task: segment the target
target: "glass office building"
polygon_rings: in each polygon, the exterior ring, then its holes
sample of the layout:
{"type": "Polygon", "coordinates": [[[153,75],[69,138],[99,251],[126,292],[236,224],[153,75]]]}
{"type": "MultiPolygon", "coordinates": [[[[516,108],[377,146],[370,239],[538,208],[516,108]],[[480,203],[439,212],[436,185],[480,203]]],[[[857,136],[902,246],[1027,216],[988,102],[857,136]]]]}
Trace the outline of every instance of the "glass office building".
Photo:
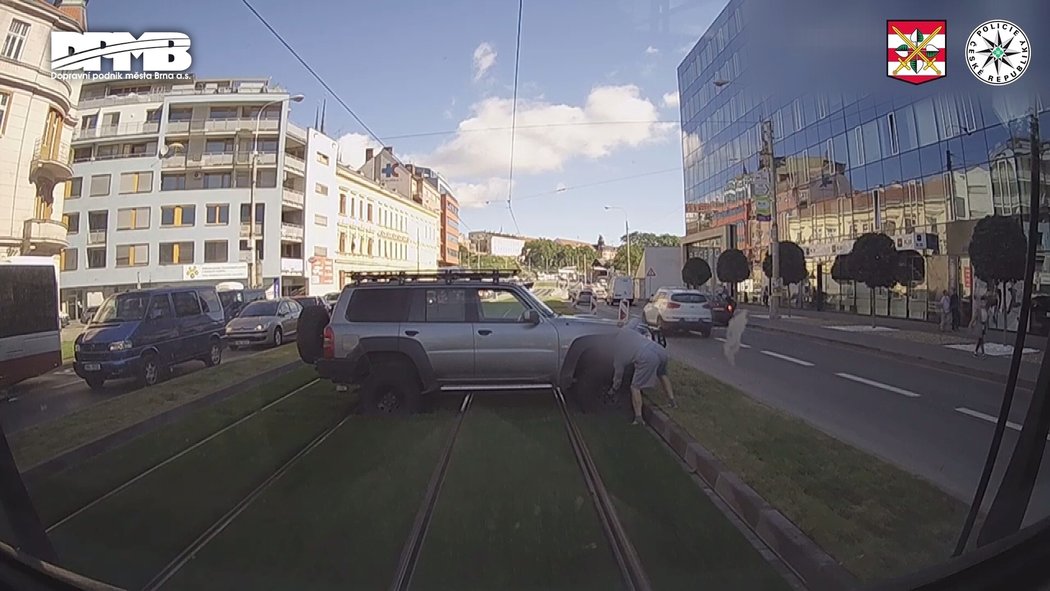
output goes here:
{"type": "MultiPolygon", "coordinates": [[[[738,247],[752,260],[753,277],[740,288],[759,293],[766,282],[759,265],[769,246],[769,223],[754,220],[750,175],[759,169],[763,120],[772,120],[780,239],[797,242],[806,254],[809,279],[792,290],[796,301],[811,302],[822,292],[825,308],[867,314],[873,305],[876,315],[920,319],[932,318],[940,290],[954,288],[962,295],[966,314],[973,296],[983,293],[985,286],[973,276],[967,250],[975,222],[990,214],[1027,216],[1031,181],[1029,121],[1006,125],[993,107],[972,96],[948,95],[921,97],[902,82],[902,91],[881,96],[864,93],[779,94],[749,69],[749,59],[767,50],[760,39],[749,38],[747,23],[748,0],[731,0],[678,67],[682,127],[687,255],[712,260],[723,248],[738,247]],[[899,283],[894,288],[872,290],[849,279],[835,259],[850,252],[854,238],[874,230],[892,236],[900,253],[899,283]]],[[[1050,184],[1050,103],[1044,95],[1037,109],[1043,142],[1042,177],[1044,204],[1050,184]]],[[[1035,285],[1039,291],[1050,292],[1050,257],[1041,257],[1035,285]]],[[[1040,252],[1050,251],[1050,215],[1041,210],[1040,252]]],[[[959,66],[957,76],[970,75],[959,66]]]]}

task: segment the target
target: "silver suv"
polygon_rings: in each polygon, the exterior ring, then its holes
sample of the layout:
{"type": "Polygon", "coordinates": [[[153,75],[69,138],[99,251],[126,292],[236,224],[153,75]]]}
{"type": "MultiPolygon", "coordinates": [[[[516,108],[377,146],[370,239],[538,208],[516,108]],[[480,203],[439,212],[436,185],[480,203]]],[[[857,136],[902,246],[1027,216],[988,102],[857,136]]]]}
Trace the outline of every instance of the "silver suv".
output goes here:
{"type": "Polygon", "coordinates": [[[502,282],[499,275],[448,272],[425,275],[392,274],[355,276],[352,283],[343,289],[329,317],[315,308],[305,310],[299,329],[299,351],[305,362],[314,363],[320,376],[339,384],[359,384],[364,413],[411,413],[420,409],[423,394],[448,391],[523,390],[557,387],[574,393],[586,407],[625,407],[629,393],[608,393],[612,370],[609,345],[618,325],[609,320],[558,315],[521,285],[502,282]]]}

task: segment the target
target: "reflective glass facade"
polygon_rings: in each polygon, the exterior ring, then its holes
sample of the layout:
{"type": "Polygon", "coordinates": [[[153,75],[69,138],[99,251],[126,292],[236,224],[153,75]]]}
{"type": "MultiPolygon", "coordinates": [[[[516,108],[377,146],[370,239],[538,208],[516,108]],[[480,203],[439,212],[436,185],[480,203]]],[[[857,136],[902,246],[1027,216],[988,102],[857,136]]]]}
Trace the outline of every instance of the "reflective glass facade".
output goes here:
{"type": "MultiPolygon", "coordinates": [[[[899,92],[884,96],[816,92],[799,96],[783,96],[749,75],[749,57],[764,51],[760,39],[748,38],[748,0],[731,1],[679,66],[687,243],[699,247],[710,229],[733,223],[736,244],[753,260],[753,289],[760,290],[765,280],[758,267],[769,246],[769,223],[753,220],[749,176],[759,168],[763,120],[773,121],[780,239],[795,241],[806,251],[810,278],[800,289],[802,301],[823,291],[826,308],[867,314],[873,304],[877,315],[927,319],[941,289],[958,288],[966,303],[985,288],[972,275],[966,250],[975,221],[991,214],[1027,216],[1031,178],[1029,121],[1004,124],[991,105],[969,96],[944,95],[921,98],[904,82],[899,92]],[[902,282],[891,290],[872,290],[848,280],[837,281],[830,275],[835,256],[848,253],[857,235],[879,230],[895,238],[899,250],[910,254],[901,267],[902,282]]],[[[1044,204],[1050,181],[1050,103],[1045,95],[1037,106],[1043,145],[1042,176],[1044,204]]],[[[1040,291],[1050,292],[1050,262],[1045,262],[1035,280],[1040,291]]],[[[1042,213],[1041,250],[1050,250],[1050,215],[1042,213]]],[[[954,75],[970,75],[959,66],[954,75]]]]}

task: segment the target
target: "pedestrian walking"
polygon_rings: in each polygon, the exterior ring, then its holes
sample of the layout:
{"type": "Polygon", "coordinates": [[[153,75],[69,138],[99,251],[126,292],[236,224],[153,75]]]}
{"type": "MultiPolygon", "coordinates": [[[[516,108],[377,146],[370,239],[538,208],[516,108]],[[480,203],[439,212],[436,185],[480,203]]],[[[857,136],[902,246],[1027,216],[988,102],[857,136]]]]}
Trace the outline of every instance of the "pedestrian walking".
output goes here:
{"type": "Polygon", "coordinates": [[[951,318],[951,299],[947,290],[943,290],[942,295],[939,301],[940,321],[939,329],[943,332],[949,329],[951,318]]]}
{"type": "Polygon", "coordinates": [[[950,296],[951,326],[952,331],[956,331],[959,329],[961,322],[961,301],[957,291],[958,290],[952,289],[950,296]]]}
{"type": "Polygon", "coordinates": [[[979,301],[977,313],[975,317],[978,323],[979,335],[973,354],[976,357],[984,356],[985,352],[984,347],[985,340],[990,314],[990,308],[992,301],[987,293],[979,301]]]}
{"type": "Polygon", "coordinates": [[[621,329],[616,337],[614,357],[614,374],[611,392],[617,391],[621,386],[623,374],[627,367],[633,365],[634,370],[630,386],[634,413],[634,425],[643,424],[642,411],[642,389],[660,385],[669,399],[672,408],[677,407],[672,385],[667,373],[669,357],[666,349],[640,333],[640,320],[631,319],[626,322],[619,322],[621,329]]]}
{"type": "Polygon", "coordinates": [[[768,306],[770,293],[769,286],[764,286],[762,294],[762,302],[763,306],[768,306]]]}

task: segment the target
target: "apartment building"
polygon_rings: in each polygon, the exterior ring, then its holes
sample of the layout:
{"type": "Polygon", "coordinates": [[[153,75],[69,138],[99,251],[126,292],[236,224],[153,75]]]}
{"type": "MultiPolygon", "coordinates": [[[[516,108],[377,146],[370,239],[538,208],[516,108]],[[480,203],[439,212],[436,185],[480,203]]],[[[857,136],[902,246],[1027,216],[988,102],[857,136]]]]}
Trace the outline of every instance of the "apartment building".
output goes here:
{"type": "Polygon", "coordinates": [[[439,266],[459,266],[459,243],[460,231],[459,204],[453,193],[452,188],[443,176],[435,170],[430,168],[408,164],[407,167],[410,171],[423,177],[425,183],[429,184],[431,188],[436,189],[439,195],[441,211],[441,239],[439,257],[439,266]]]}
{"type": "Polygon", "coordinates": [[[84,84],[79,105],[80,121],[72,140],[72,177],[65,187],[63,222],[68,229],[69,245],[60,256],[62,301],[69,307],[92,305],[110,293],[139,286],[180,283],[207,284],[231,281],[268,287],[276,285],[283,294],[307,290],[305,225],[313,221],[314,189],[306,180],[307,131],[288,121],[289,101],[302,100],[264,79],[200,79],[190,82],[144,82],[108,81],[84,84]],[[258,262],[255,273],[251,272],[253,241],[258,262]]]}
{"type": "Polygon", "coordinates": [[[366,148],[365,162],[358,171],[384,188],[400,195],[404,198],[414,201],[431,211],[440,212],[441,208],[440,191],[435,183],[428,183],[423,175],[418,172],[417,167],[411,164],[404,164],[393,152],[392,147],[385,147],[377,152],[371,148],[366,148]]]}
{"type": "Polygon", "coordinates": [[[0,169],[0,256],[21,255],[55,256],[67,245],[66,229],[62,224],[63,186],[73,175],[69,162],[69,143],[77,118],[76,107],[80,91],[80,81],[52,80],[50,68],[50,36],[53,31],[83,31],[86,24],[86,0],[63,0],[53,4],[36,0],[6,0],[0,3],[0,169]]]}

